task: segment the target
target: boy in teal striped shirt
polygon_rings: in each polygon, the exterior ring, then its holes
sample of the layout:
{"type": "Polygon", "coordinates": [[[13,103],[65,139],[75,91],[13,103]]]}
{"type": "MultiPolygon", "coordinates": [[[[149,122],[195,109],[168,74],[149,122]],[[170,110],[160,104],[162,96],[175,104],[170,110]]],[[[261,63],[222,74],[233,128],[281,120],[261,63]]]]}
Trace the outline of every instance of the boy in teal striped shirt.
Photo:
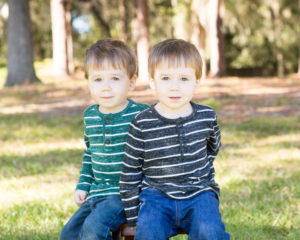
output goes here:
{"type": "Polygon", "coordinates": [[[82,167],[76,189],[74,195],[75,202],[80,207],[65,226],[61,233],[60,239],[65,240],[72,239],[112,239],[111,235],[111,231],[115,231],[118,227],[126,221],[124,210],[120,199],[119,186],[119,181],[127,137],[130,123],[134,116],[149,106],[135,102],[127,98],[128,91],[133,89],[135,85],[136,60],[134,54],[130,48],[120,41],[111,39],[99,40],[87,50],[85,58],[85,73],[91,95],[96,104],[89,106],[84,113],[84,136],[86,147],[82,160],[82,167]]]}

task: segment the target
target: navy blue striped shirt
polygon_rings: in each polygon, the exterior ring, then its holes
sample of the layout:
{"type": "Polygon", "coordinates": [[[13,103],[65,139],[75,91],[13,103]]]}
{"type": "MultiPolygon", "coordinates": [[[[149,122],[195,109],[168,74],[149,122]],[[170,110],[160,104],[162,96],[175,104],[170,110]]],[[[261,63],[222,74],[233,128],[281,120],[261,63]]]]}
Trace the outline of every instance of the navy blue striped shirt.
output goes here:
{"type": "Polygon", "coordinates": [[[211,190],[215,192],[219,196],[219,188],[214,179],[215,171],[213,166],[213,162],[221,146],[220,131],[216,114],[213,108],[191,102],[193,113],[186,117],[174,119],[168,119],[160,115],[153,106],[139,113],[133,120],[131,124],[128,136],[120,181],[120,191],[126,214],[127,220],[129,226],[135,226],[139,208],[139,192],[149,187],[158,189],[170,198],[180,200],[189,199],[199,194],[204,191],[211,190]]]}

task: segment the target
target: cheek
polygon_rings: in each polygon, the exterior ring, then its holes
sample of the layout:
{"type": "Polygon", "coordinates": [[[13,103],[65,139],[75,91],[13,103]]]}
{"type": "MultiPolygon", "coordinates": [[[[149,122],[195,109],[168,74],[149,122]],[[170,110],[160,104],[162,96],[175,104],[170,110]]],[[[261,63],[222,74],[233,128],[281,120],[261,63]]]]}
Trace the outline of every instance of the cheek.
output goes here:
{"type": "Polygon", "coordinates": [[[189,94],[194,93],[195,89],[193,84],[187,84],[189,85],[185,85],[180,88],[186,93],[189,94]]]}

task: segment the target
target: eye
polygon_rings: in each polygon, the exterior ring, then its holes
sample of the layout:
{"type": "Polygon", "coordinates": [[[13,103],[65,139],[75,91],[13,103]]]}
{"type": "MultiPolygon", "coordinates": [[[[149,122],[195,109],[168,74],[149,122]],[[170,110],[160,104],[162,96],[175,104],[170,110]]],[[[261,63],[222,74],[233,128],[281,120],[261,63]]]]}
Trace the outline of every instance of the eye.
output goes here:
{"type": "Polygon", "coordinates": [[[97,82],[101,82],[103,80],[101,78],[97,78],[93,81],[97,82]]]}
{"type": "Polygon", "coordinates": [[[187,81],[190,80],[186,77],[181,77],[181,81],[187,81]]]}
{"type": "Polygon", "coordinates": [[[169,77],[165,76],[161,78],[163,79],[162,80],[166,81],[169,80],[169,77]]]}
{"type": "Polygon", "coordinates": [[[120,78],[115,76],[116,77],[112,77],[112,80],[116,81],[120,80],[120,78]]]}

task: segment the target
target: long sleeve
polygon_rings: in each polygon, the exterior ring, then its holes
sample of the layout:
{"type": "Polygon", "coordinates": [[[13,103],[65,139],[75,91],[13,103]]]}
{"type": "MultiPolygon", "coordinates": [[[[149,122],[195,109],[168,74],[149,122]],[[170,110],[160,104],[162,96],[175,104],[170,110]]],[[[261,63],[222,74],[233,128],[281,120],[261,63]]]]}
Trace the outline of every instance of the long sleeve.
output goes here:
{"type": "Polygon", "coordinates": [[[121,197],[126,215],[127,221],[128,226],[134,226],[136,225],[139,208],[139,196],[142,179],[142,161],[144,153],[144,143],[142,131],[137,125],[134,119],[130,126],[125,152],[120,180],[120,191],[121,197]]]}
{"type": "Polygon", "coordinates": [[[84,138],[86,146],[82,159],[82,168],[80,172],[80,175],[77,186],[76,185],[76,190],[82,190],[88,192],[89,192],[91,184],[94,182],[94,177],[92,168],[92,164],[91,155],[90,146],[88,138],[85,133],[85,135],[84,138]]]}
{"type": "Polygon", "coordinates": [[[208,141],[207,145],[207,149],[208,159],[210,159],[210,161],[214,161],[215,158],[221,146],[221,136],[220,129],[219,125],[217,121],[217,117],[215,114],[215,118],[212,125],[212,130],[210,135],[208,139],[206,140],[208,141]]]}

